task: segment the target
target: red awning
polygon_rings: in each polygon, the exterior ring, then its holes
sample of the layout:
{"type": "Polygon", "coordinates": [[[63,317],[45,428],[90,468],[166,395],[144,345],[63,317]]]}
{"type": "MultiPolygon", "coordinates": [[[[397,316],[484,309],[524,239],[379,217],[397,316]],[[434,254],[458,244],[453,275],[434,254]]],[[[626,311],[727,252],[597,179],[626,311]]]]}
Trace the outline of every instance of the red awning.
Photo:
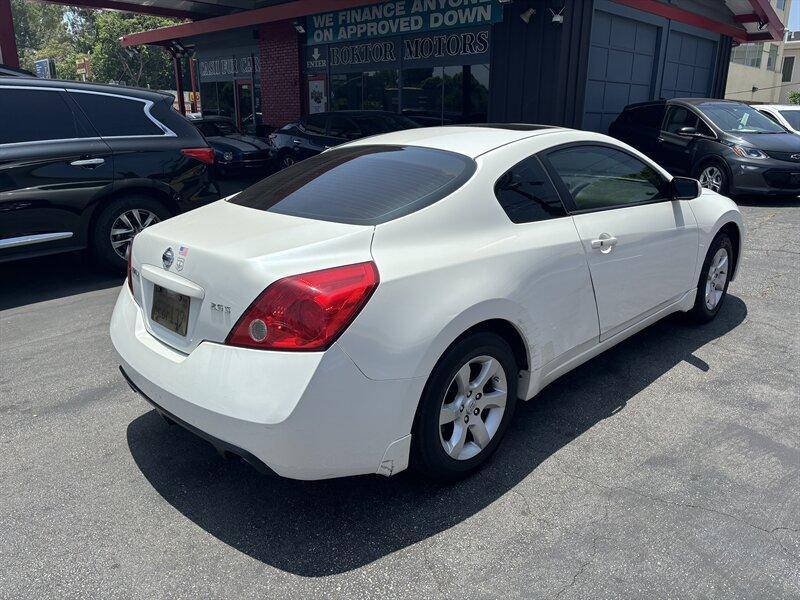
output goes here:
{"type": "MultiPolygon", "coordinates": [[[[168,27],[123,36],[120,41],[124,47],[148,44],[163,44],[176,39],[251,26],[282,20],[298,18],[313,14],[373,4],[376,0],[300,0],[257,9],[248,10],[168,27]]],[[[619,4],[728,36],[739,42],[766,40],[780,41],[783,37],[784,25],[768,0],[724,0],[727,8],[731,11],[733,23],[717,21],[711,18],[655,0],[612,0],[619,4]]],[[[98,5],[112,0],[88,0],[98,5]]],[[[159,4],[155,0],[149,4],[159,4]]],[[[65,2],[69,0],[55,0],[65,2]]]]}

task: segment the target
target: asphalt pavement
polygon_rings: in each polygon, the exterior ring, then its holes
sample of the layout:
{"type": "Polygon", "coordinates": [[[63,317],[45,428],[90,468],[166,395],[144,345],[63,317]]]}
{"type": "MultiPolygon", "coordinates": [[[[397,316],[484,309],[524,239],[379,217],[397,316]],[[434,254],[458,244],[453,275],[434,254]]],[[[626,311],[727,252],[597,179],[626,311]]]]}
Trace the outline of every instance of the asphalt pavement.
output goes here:
{"type": "Polygon", "coordinates": [[[651,327],[550,385],[533,401],[521,404],[502,447],[483,471],[453,486],[434,485],[407,473],[388,479],[376,476],[307,483],[261,475],[243,463],[223,459],[208,444],[177,427],[169,427],[122,381],[108,334],[109,319],[122,279],[95,273],[80,253],[0,265],[0,597],[5,598],[563,598],[799,598],[800,586],[800,203],[752,201],[742,208],[748,229],[743,265],[717,320],[698,328],[674,316],[651,327]]]}

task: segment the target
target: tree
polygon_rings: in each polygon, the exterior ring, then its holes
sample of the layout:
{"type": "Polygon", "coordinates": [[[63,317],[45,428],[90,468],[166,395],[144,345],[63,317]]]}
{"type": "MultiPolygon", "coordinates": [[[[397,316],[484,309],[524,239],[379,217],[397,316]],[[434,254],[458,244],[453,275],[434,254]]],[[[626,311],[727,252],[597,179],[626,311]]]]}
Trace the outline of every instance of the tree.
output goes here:
{"type": "Polygon", "coordinates": [[[144,46],[136,52],[122,48],[118,38],[132,33],[177,24],[177,20],[104,10],[91,10],[77,7],[54,5],[32,0],[12,0],[11,4],[21,65],[25,69],[34,71],[34,61],[50,57],[55,60],[57,77],[61,79],[77,79],[75,60],[89,54],[91,65],[90,80],[101,83],[120,82],[135,86],[169,89],[174,88],[171,59],[162,48],[144,46]]]}
{"type": "Polygon", "coordinates": [[[75,77],[75,61],[76,51],[73,40],[63,14],[70,8],[25,0],[12,0],[11,6],[21,67],[34,72],[34,64],[37,59],[52,58],[56,61],[57,77],[70,79],[75,77]]]}
{"type": "Polygon", "coordinates": [[[162,89],[174,89],[171,59],[163,49],[151,46],[144,46],[134,50],[124,49],[118,39],[127,34],[176,24],[171,19],[118,12],[104,11],[96,14],[95,19],[96,36],[91,48],[91,62],[92,80],[100,82],[123,82],[129,85],[162,89]]]}
{"type": "Polygon", "coordinates": [[[793,90],[788,93],[788,99],[790,104],[796,105],[800,105],[800,90],[793,90]]]}

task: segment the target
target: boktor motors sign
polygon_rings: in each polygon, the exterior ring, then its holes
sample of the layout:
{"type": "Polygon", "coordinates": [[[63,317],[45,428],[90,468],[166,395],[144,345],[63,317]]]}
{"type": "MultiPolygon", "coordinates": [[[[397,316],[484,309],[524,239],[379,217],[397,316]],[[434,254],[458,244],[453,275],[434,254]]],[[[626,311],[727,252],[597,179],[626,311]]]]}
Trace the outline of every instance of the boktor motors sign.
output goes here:
{"type": "Polygon", "coordinates": [[[379,40],[306,47],[306,71],[330,68],[332,73],[391,68],[400,68],[423,67],[435,65],[455,65],[485,63],[489,62],[490,32],[488,28],[462,30],[438,34],[423,34],[393,38],[389,40],[379,40]]]}
{"type": "Polygon", "coordinates": [[[423,32],[433,32],[454,28],[487,25],[502,21],[502,7],[498,0],[398,0],[361,7],[313,15],[307,18],[307,41],[308,45],[360,40],[397,35],[405,35],[423,32]]]}

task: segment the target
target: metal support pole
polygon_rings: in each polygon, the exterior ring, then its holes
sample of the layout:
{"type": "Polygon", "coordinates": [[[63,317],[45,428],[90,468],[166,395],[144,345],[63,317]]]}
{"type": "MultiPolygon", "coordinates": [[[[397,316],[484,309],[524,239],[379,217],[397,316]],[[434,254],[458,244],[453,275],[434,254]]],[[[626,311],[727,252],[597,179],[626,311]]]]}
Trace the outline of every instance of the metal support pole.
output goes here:
{"type": "Polygon", "coordinates": [[[0,64],[4,64],[10,67],[19,68],[19,63],[18,52],[15,37],[14,25],[11,10],[10,0],[0,0],[0,64]]]}
{"type": "Polygon", "coordinates": [[[171,53],[173,57],[174,68],[174,72],[176,83],[176,89],[178,100],[179,111],[182,115],[186,115],[186,110],[183,85],[183,73],[180,54],[173,51],[171,53]]]}
{"type": "Polygon", "coordinates": [[[198,112],[197,97],[197,89],[196,76],[195,59],[190,56],[189,59],[190,76],[192,91],[192,99],[190,104],[192,112],[198,112]]]}

